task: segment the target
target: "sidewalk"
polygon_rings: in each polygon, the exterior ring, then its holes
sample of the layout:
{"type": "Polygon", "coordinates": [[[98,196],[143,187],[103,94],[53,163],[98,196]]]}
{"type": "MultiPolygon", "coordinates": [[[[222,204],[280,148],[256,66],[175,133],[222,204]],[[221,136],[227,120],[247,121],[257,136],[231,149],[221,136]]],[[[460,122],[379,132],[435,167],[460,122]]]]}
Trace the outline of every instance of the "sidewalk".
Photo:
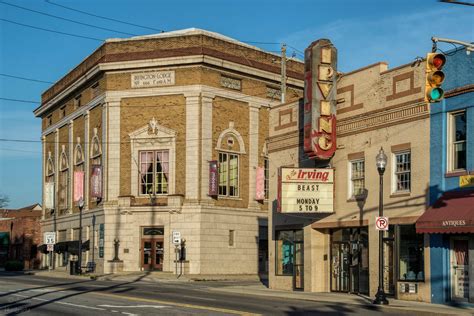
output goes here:
{"type": "Polygon", "coordinates": [[[34,271],[31,273],[38,276],[77,279],[89,279],[92,277],[98,280],[108,280],[128,282],[136,282],[140,281],[153,282],[191,282],[228,281],[228,284],[224,286],[208,286],[209,291],[221,292],[250,295],[255,296],[266,296],[278,298],[286,298],[311,301],[364,306],[368,309],[376,310],[382,312],[388,312],[401,314],[420,315],[474,315],[474,306],[471,304],[464,304],[457,306],[444,305],[392,299],[389,299],[389,305],[376,305],[372,304],[372,298],[361,295],[338,293],[325,293],[303,292],[287,291],[270,289],[261,283],[255,275],[238,275],[210,276],[200,275],[180,276],[178,279],[175,274],[167,272],[125,272],[116,274],[104,275],[85,275],[81,276],[75,275],[70,275],[65,271],[58,271],[50,272],[45,270],[43,271],[34,271]],[[237,283],[245,281],[244,285],[237,283]]]}

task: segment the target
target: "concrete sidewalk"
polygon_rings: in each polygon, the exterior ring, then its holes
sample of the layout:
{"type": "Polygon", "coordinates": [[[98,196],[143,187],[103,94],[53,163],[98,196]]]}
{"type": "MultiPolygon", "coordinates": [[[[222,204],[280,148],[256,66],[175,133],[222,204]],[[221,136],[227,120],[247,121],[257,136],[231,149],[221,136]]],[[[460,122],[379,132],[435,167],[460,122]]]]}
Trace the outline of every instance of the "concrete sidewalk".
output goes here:
{"type": "Polygon", "coordinates": [[[420,315],[474,315],[474,306],[471,304],[460,304],[456,306],[435,304],[401,300],[389,299],[389,305],[376,305],[372,304],[372,298],[361,295],[338,293],[321,293],[288,291],[269,289],[261,282],[257,276],[251,275],[223,275],[219,276],[213,275],[206,276],[202,275],[197,276],[193,275],[177,277],[175,274],[166,272],[125,272],[116,274],[104,275],[71,275],[66,271],[57,271],[51,272],[45,270],[41,271],[32,271],[31,274],[44,277],[50,277],[76,279],[88,279],[93,278],[99,280],[109,280],[125,282],[137,282],[141,281],[150,282],[194,282],[227,281],[226,286],[209,286],[207,290],[212,291],[257,296],[263,296],[279,298],[287,298],[320,302],[365,306],[366,308],[382,312],[388,312],[401,314],[420,315]],[[246,284],[241,284],[243,280],[246,284]]]}

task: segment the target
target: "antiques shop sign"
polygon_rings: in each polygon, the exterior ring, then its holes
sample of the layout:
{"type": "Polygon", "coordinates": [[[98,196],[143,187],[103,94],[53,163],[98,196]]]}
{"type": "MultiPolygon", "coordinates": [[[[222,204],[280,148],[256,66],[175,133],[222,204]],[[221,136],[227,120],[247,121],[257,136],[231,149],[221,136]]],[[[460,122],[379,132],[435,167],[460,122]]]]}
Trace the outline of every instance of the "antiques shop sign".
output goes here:
{"type": "Polygon", "coordinates": [[[175,71],[152,71],[148,72],[135,73],[131,74],[131,87],[135,88],[154,87],[175,85],[175,71]]]}

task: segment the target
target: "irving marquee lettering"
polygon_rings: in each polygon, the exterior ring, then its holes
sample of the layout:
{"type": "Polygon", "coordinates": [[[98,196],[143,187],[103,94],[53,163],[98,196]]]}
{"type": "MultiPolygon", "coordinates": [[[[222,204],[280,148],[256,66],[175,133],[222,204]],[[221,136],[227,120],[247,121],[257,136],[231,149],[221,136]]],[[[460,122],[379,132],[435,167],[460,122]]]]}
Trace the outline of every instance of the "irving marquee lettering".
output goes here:
{"type": "Polygon", "coordinates": [[[307,171],[299,170],[298,177],[298,179],[309,179],[319,181],[324,181],[324,182],[328,180],[329,172],[327,171],[323,172],[319,171],[307,171]]]}

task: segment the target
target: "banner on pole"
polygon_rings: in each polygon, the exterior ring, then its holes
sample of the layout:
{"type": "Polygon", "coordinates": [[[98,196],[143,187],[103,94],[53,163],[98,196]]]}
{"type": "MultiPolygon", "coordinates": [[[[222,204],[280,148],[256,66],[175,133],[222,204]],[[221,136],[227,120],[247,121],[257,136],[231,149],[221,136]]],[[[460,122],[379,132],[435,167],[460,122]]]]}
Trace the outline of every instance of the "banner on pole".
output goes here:
{"type": "Polygon", "coordinates": [[[91,179],[91,196],[97,198],[102,198],[102,166],[100,165],[94,165],[92,166],[91,179]]]}
{"type": "Polygon", "coordinates": [[[54,198],[55,194],[54,189],[54,182],[46,182],[44,188],[44,197],[45,201],[44,201],[46,210],[47,209],[54,209],[54,198]]]}

